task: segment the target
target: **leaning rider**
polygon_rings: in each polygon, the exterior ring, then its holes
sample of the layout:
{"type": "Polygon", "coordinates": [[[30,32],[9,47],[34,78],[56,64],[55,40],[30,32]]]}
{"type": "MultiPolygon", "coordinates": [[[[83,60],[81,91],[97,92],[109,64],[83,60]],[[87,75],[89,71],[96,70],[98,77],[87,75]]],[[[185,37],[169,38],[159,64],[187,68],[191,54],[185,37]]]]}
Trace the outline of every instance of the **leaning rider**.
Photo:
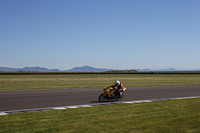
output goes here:
{"type": "Polygon", "coordinates": [[[116,81],[114,85],[110,86],[111,87],[115,88],[116,89],[116,93],[115,91],[116,95],[122,96],[122,91],[125,91],[123,84],[119,81],[116,81]]]}

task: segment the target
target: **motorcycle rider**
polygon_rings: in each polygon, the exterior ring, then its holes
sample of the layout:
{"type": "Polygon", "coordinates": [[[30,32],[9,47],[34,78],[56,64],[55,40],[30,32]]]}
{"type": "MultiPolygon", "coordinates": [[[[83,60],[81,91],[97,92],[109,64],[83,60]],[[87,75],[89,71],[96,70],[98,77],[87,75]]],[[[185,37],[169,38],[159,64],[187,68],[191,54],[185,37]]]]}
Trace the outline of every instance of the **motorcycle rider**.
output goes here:
{"type": "Polygon", "coordinates": [[[117,80],[114,85],[110,86],[111,87],[115,88],[116,90],[115,94],[120,96],[121,98],[122,95],[122,91],[125,91],[124,87],[122,83],[123,82],[121,82],[117,80]]]}

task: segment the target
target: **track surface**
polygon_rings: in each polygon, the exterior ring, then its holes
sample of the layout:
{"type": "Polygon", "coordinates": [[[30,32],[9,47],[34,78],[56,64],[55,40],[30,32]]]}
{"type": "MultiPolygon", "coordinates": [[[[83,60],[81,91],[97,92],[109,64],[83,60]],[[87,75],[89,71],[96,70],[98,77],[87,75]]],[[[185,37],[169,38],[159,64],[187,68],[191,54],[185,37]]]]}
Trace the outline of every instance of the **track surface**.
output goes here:
{"type": "MultiPolygon", "coordinates": [[[[103,88],[74,88],[72,89],[55,89],[33,90],[26,90],[4,91],[0,91],[0,111],[20,110],[25,109],[42,108],[49,107],[70,106],[75,105],[90,104],[99,103],[98,100],[99,95],[103,92],[103,88]]],[[[172,98],[179,97],[200,96],[200,85],[192,85],[188,86],[156,86],[146,87],[147,86],[140,87],[127,87],[127,91],[125,92],[125,96],[122,101],[148,100],[149,99],[172,98]]]]}

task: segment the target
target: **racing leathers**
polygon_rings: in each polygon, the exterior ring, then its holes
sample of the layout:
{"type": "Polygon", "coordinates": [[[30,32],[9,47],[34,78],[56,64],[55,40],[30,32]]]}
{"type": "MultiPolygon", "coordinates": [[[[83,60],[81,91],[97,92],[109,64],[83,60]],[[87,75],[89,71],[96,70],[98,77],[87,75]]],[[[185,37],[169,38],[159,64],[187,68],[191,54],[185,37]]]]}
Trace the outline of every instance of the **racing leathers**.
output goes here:
{"type": "Polygon", "coordinates": [[[122,96],[122,91],[125,91],[123,84],[122,85],[121,81],[119,85],[115,84],[109,87],[112,87],[116,89],[115,94],[116,95],[122,96]]]}

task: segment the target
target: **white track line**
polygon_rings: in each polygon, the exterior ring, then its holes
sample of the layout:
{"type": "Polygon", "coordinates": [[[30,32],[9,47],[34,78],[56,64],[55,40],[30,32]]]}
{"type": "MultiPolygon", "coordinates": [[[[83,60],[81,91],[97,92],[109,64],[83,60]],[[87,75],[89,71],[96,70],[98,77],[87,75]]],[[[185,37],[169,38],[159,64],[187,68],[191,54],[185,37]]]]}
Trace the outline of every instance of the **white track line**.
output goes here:
{"type": "Polygon", "coordinates": [[[69,109],[77,108],[86,107],[90,107],[104,105],[120,104],[124,104],[139,103],[149,102],[158,101],[171,100],[178,99],[182,99],[195,98],[199,98],[200,96],[193,96],[189,97],[183,97],[171,98],[157,99],[145,100],[133,101],[117,102],[107,102],[109,103],[104,102],[95,104],[85,105],[70,106],[56,107],[40,108],[32,109],[16,110],[8,111],[0,112],[0,116],[1,115],[13,114],[18,113],[30,112],[41,111],[47,110],[51,110],[55,109],[53,110],[69,109]]]}
{"type": "Polygon", "coordinates": [[[0,115],[7,115],[7,113],[1,112],[0,111],[0,115]]]}
{"type": "Polygon", "coordinates": [[[67,108],[63,107],[53,107],[52,109],[58,110],[65,109],[67,108]]]}

